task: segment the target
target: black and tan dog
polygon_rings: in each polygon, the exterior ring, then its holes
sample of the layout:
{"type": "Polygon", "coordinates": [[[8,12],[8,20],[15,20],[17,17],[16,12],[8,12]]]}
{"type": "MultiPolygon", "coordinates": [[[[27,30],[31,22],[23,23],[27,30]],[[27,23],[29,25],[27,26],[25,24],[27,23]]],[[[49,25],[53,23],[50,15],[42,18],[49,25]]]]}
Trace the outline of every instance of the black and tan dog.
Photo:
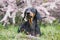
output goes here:
{"type": "Polygon", "coordinates": [[[24,13],[24,16],[23,21],[25,17],[27,20],[26,22],[21,25],[20,29],[18,29],[18,32],[23,32],[23,31],[27,34],[29,35],[30,34],[33,36],[41,35],[40,28],[39,26],[38,28],[37,20],[40,20],[41,19],[40,15],[36,9],[31,7],[32,8],[27,8],[24,13]]]}

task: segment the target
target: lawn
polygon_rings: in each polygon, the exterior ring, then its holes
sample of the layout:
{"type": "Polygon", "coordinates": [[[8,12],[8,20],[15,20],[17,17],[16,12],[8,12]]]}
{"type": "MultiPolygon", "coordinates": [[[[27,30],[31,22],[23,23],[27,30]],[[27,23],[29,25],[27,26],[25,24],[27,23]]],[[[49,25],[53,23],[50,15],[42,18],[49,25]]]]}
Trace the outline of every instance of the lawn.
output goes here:
{"type": "Polygon", "coordinates": [[[42,36],[38,37],[36,38],[38,39],[31,39],[27,38],[25,34],[23,33],[17,33],[18,27],[18,26],[9,25],[8,28],[4,29],[6,28],[4,27],[0,24],[0,40],[60,40],[60,24],[51,25],[47,25],[45,26],[41,25],[40,27],[42,34],[42,36]]]}

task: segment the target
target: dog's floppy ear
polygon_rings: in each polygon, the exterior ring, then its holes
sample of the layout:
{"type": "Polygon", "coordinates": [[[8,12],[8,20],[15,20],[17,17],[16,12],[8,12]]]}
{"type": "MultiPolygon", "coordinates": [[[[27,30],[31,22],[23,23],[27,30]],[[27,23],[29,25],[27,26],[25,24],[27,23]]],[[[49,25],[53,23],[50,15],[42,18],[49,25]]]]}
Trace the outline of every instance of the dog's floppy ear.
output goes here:
{"type": "Polygon", "coordinates": [[[36,16],[37,20],[41,20],[43,18],[39,15],[41,14],[36,10],[36,16]]]}
{"type": "Polygon", "coordinates": [[[26,16],[26,10],[25,10],[23,19],[23,21],[26,16]]]}

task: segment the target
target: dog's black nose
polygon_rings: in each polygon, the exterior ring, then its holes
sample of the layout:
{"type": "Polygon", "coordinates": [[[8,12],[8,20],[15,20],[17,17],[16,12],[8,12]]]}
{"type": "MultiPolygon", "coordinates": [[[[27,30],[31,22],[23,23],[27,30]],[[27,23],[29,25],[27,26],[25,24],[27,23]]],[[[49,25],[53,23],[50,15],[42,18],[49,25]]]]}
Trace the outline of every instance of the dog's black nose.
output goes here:
{"type": "Polygon", "coordinates": [[[31,13],[26,13],[29,14],[31,13]]]}
{"type": "Polygon", "coordinates": [[[27,13],[27,17],[30,17],[30,13],[28,11],[27,13]]]}
{"type": "Polygon", "coordinates": [[[28,13],[26,14],[30,14],[30,10],[26,12],[28,13]]]}

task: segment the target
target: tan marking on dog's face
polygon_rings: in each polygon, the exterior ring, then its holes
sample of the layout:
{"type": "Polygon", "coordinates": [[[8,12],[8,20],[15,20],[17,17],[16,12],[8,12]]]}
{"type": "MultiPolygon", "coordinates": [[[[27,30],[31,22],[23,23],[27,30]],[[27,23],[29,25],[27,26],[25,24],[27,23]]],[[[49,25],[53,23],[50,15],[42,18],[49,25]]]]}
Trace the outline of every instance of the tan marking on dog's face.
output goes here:
{"type": "Polygon", "coordinates": [[[33,17],[29,19],[30,24],[32,24],[33,19],[35,15],[34,13],[30,12],[30,16],[31,16],[33,17]]]}

